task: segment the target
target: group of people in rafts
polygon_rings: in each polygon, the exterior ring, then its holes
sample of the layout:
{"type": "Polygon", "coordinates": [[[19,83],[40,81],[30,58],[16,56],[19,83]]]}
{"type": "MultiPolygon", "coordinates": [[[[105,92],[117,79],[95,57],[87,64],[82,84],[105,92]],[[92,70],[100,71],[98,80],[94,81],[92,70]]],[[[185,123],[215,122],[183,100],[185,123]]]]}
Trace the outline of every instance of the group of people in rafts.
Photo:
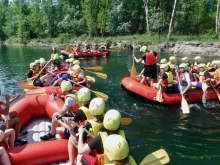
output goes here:
{"type": "Polygon", "coordinates": [[[84,44],[84,47],[81,49],[79,45],[80,44],[73,44],[75,45],[70,44],[66,49],[66,51],[67,51],[74,54],[78,54],[78,52],[91,53],[89,52],[93,53],[102,52],[109,50],[108,49],[107,43],[103,43],[100,47],[95,43],[94,43],[92,48],[90,49],[88,44],[84,44]]]}
{"type": "Polygon", "coordinates": [[[44,66],[48,63],[47,62],[44,58],[40,58],[39,60],[35,60],[35,62],[30,63],[30,69],[27,74],[27,80],[29,81],[34,80],[32,85],[44,87],[45,86],[55,86],[60,85],[63,80],[67,80],[70,79],[72,84],[75,86],[81,86],[79,85],[87,86],[88,84],[85,71],[80,65],[80,61],[74,59],[72,55],[67,59],[65,61],[65,67],[61,68],[61,61],[60,57],[56,52],[56,48],[53,47],[53,52],[51,55],[51,60],[48,62],[51,62],[51,65],[44,66]]]}
{"type": "Polygon", "coordinates": [[[206,83],[209,86],[216,88],[220,88],[220,60],[215,60],[210,63],[206,64],[201,62],[201,56],[197,56],[193,59],[195,60],[193,64],[190,64],[187,57],[184,57],[181,59],[182,63],[178,66],[176,63],[176,57],[174,56],[169,57],[168,63],[165,58],[161,59],[159,65],[157,62],[158,55],[155,51],[148,50],[147,46],[143,46],[139,49],[143,54],[141,58],[137,59],[133,53],[133,57],[136,62],[139,63],[141,62],[145,64],[144,68],[139,76],[143,78],[140,83],[145,84],[153,88],[160,89],[166,93],[171,93],[180,92],[180,94],[184,94],[193,87],[197,89],[202,89],[202,83],[206,83]],[[159,74],[157,71],[157,64],[160,68],[159,74]]]}
{"type": "Polygon", "coordinates": [[[49,133],[45,135],[40,137],[41,140],[50,140],[56,138],[56,133],[60,134],[61,137],[68,138],[68,142],[69,164],[71,165],[75,164],[80,165],[84,163],[82,162],[87,162],[87,164],[94,164],[94,162],[101,165],[102,164],[114,163],[115,164],[125,164],[129,163],[132,165],[136,164],[133,158],[129,154],[129,148],[124,131],[120,129],[121,121],[121,115],[119,111],[114,109],[108,110],[105,114],[105,101],[101,98],[98,97],[91,99],[91,91],[87,88],[82,88],[77,92],[72,90],[72,84],[68,81],[64,81],[61,85],[61,89],[65,98],[64,106],[60,110],[59,107],[52,117],[52,124],[49,133]],[[81,107],[75,112],[73,108],[77,104],[81,107]],[[72,117],[72,119],[65,119],[65,117],[72,117]]]}

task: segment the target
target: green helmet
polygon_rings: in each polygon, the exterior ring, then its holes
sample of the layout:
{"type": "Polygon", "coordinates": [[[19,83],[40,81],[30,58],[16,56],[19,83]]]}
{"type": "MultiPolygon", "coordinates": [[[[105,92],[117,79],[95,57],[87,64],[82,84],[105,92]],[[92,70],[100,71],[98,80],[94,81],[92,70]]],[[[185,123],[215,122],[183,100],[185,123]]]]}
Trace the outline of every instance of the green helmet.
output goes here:
{"type": "Polygon", "coordinates": [[[91,91],[87,88],[81,88],[78,92],[78,100],[84,102],[85,101],[89,101],[91,98],[91,91]]]}
{"type": "Polygon", "coordinates": [[[72,90],[72,84],[68,81],[63,81],[61,84],[61,88],[62,92],[68,91],[72,90]]]}
{"type": "Polygon", "coordinates": [[[53,56],[53,60],[58,60],[60,58],[58,54],[56,54],[53,56]]]}
{"type": "Polygon", "coordinates": [[[186,71],[188,69],[188,65],[185,63],[181,63],[179,66],[179,68],[184,68],[186,71]]]}
{"type": "Polygon", "coordinates": [[[160,63],[162,64],[166,64],[167,62],[168,61],[164,58],[162,59],[161,59],[160,63]]]}
{"type": "Polygon", "coordinates": [[[97,97],[97,98],[92,99],[89,105],[89,109],[91,114],[94,115],[100,115],[104,114],[105,107],[105,103],[103,99],[97,97]]]}
{"type": "Polygon", "coordinates": [[[165,69],[163,70],[167,71],[169,67],[168,64],[161,64],[160,67],[160,69],[165,69]]]}
{"type": "Polygon", "coordinates": [[[33,62],[31,63],[30,64],[30,69],[34,69],[33,68],[35,65],[35,63],[33,62]]]}
{"type": "Polygon", "coordinates": [[[113,131],[118,129],[121,123],[121,115],[119,111],[114,109],[112,109],[108,111],[107,112],[104,117],[103,124],[104,127],[108,130],[109,130],[113,131]]]}
{"type": "Polygon", "coordinates": [[[104,152],[110,161],[115,160],[121,160],[127,158],[129,154],[129,146],[126,140],[126,139],[121,136],[116,134],[113,134],[109,136],[104,140],[103,149],[104,147],[104,152]]]}

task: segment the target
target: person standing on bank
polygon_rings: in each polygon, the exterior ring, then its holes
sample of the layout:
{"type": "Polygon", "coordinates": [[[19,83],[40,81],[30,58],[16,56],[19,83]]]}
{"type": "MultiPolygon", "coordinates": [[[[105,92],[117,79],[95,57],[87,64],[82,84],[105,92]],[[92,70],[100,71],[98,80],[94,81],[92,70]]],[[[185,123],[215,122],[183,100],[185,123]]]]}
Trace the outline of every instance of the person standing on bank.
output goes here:
{"type": "Polygon", "coordinates": [[[144,53],[140,59],[137,59],[135,55],[133,53],[133,57],[137,63],[139,63],[143,61],[145,62],[144,71],[143,77],[140,83],[143,84],[147,84],[145,85],[149,84],[150,87],[154,87],[153,86],[154,81],[157,79],[157,53],[154,51],[149,51],[147,48],[147,46],[143,46],[140,48],[140,52],[144,53]]]}

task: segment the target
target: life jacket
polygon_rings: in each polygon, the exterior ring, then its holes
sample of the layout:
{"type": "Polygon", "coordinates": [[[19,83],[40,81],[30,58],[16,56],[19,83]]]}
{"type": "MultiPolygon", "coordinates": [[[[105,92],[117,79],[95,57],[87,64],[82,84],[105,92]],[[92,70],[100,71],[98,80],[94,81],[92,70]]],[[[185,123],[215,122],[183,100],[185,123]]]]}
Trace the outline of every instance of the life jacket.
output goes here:
{"type": "Polygon", "coordinates": [[[73,90],[71,93],[65,96],[65,99],[67,99],[67,97],[71,97],[75,100],[77,105],[73,107],[72,106],[69,110],[73,113],[76,113],[80,106],[81,108],[82,104],[78,99],[78,91],[73,90]]]}
{"type": "Polygon", "coordinates": [[[182,72],[179,78],[180,84],[180,85],[185,86],[189,85],[188,84],[186,80],[183,80],[183,77],[185,77],[185,71],[183,74],[182,72]]]}
{"type": "MultiPolygon", "coordinates": [[[[87,131],[91,132],[94,136],[97,136],[99,132],[99,130],[103,127],[103,123],[99,123],[94,121],[91,119],[86,121],[87,122],[89,122],[91,124],[92,128],[89,128],[91,129],[87,131]]],[[[86,141],[87,143],[93,139],[89,134],[86,141]]]]}
{"type": "Polygon", "coordinates": [[[152,51],[147,53],[146,54],[146,61],[145,59],[146,66],[153,65],[157,63],[157,59],[153,53],[152,51]]]}
{"type": "Polygon", "coordinates": [[[74,73],[73,75],[73,79],[78,82],[85,80],[81,77],[79,77],[80,73],[84,74],[85,77],[85,74],[81,71],[78,73],[74,73]]]}
{"type": "Polygon", "coordinates": [[[175,64],[173,64],[170,62],[166,63],[169,65],[170,69],[170,72],[171,70],[172,74],[175,74],[175,69],[176,71],[175,66],[175,64]]]}
{"type": "MultiPolygon", "coordinates": [[[[97,161],[97,165],[101,165],[110,163],[110,161],[107,156],[103,153],[104,154],[96,154],[97,161]]],[[[102,144],[104,144],[105,139],[109,136],[108,135],[106,132],[99,132],[100,135],[102,140],[102,144]]],[[[118,136],[119,135],[123,137],[126,138],[125,135],[125,134],[123,130],[119,130],[118,132],[118,136]]]]}
{"type": "Polygon", "coordinates": [[[170,72],[165,72],[168,77],[167,79],[163,80],[162,81],[161,86],[165,88],[170,87],[172,87],[173,81],[173,74],[170,72]]]}
{"type": "MultiPolygon", "coordinates": [[[[204,74],[206,71],[202,71],[204,72],[200,72],[199,75],[199,80],[201,81],[206,80],[206,78],[204,74]]],[[[210,86],[210,82],[206,82],[207,85],[210,86]]]]}
{"type": "Polygon", "coordinates": [[[29,70],[32,71],[32,76],[30,77],[33,77],[37,75],[36,71],[32,69],[29,70]]]}
{"type": "Polygon", "coordinates": [[[86,116],[87,120],[93,119],[92,118],[92,116],[88,108],[84,106],[83,106],[78,109],[81,109],[83,111],[86,116]]]}
{"type": "MultiPolygon", "coordinates": [[[[220,79],[220,68],[217,68],[219,69],[215,69],[217,70],[215,71],[213,76],[214,80],[214,84],[216,84],[220,79]]],[[[216,87],[219,88],[220,88],[220,84],[216,87]]]]}
{"type": "Polygon", "coordinates": [[[198,65],[200,64],[196,62],[194,62],[191,68],[192,68],[192,72],[195,73],[199,74],[200,71],[198,65]]]}

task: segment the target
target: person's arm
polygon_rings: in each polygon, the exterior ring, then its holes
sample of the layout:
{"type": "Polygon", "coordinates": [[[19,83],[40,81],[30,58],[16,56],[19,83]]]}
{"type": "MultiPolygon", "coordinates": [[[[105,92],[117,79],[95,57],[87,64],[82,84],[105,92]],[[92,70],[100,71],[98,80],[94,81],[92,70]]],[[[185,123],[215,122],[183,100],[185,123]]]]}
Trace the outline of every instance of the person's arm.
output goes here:
{"type": "Polygon", "coordinates": [[[86,153],[90,151],[91,151],[91,150],[88,145],[89,144],[83,145],[83,135],[85,131],[85,127],[84,129],[83,126],[80,126],[78,130],[79,134],[78,147],[78,153],[81,154],[86,153]]]}
{"type": "Polygon", "coordinates": [[[141,58],[139,59],[138,60],[134,54],[132,56],[137,63],[141,63],[140,62],[144,60],[141,58]]]}
{"type": "Polygon", "coordinates": [[[211,76],[210,76],[209,72],[206,71],[204,74],[204,75],[206,78],[207,79],[202,81],[204,82],[207,82],[211,80],[211,76]]]}
{"type": "Polygon", "coordinates": [[[6,94],[5,97],[6,99],[5,108],[3,112],[3,115],[8,115],[9,113],[9,107],[10,95],[6,94]]]}
{"type": "Polygon", "coordinates": [[[191,84],[190,75],[189,74],[185,74],[185,76],[184,74],[185,80],[188,84],[184,91],[183,91],[179,94],[183,94],[181,95],[186,94],[184,93],[188,91],[187,90],[191,88],[191,84]]]}

